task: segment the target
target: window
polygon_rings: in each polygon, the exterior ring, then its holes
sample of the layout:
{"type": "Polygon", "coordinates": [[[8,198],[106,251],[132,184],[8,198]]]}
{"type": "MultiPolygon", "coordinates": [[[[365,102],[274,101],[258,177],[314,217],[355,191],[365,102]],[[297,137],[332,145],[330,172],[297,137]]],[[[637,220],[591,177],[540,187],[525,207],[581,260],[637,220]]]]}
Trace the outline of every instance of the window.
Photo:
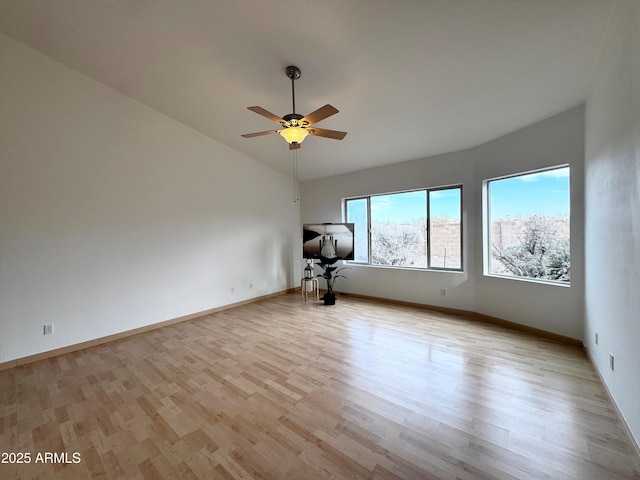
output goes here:
{"type": "Polygon", "coordinates": [[[485,274],[570,284],[570,209],[569,166],[563,166],[550,169],[484,181],[486,250],[485,254],[485,274]]]}
{"type": "Polygon", "coordinates": [[[428,189],[376,195],[345,200],[345,221],[355,223],[355,259],[353,263],[361,263],[370,265],[457,270],[462,270],[462,261],[461,186],[434,189],[428,189]]]}
{"type": "Polygon", "coordinates": [[[346,215],[347,221],[355,224],[354,241],[354,262],[363,263],[369,263],[368,240],[368,209],[368,199],[363,198],[346,201],[346,215]]]}
{"type": "Polygon", "coordinates": [[[456,269],[462,269],[461,256],[462,239],[461,234],[462,230],[461,217],[461,188],[454,189],[442,189],[429,191],[429,209],[430,213],[429,232],[429,255],[431,268],[456,269]]]}

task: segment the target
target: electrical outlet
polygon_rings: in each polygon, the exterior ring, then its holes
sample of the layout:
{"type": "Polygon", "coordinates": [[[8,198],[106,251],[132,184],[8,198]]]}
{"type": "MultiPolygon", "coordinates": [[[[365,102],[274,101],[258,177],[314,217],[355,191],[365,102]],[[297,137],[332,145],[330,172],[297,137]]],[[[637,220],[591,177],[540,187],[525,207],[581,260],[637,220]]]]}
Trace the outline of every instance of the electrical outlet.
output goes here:
{"type": "Polygon", "coordinates": [[[45,335],[49,335],[53,334],[53,324],[45,324],[43,327],[43,334],[45,335]]]}
{"type": "Polygon", "coordinates": [[[595,332],[595,344],[598,345],[599,339],[599,337],[598,332],[595,332]]]}
{"type": "Polygon", "coordinates": [[[231,292],[232,294],[235,293],[235,287],[232,286],[231,288],[231,292]]]}
{"type": "Polygon", "coordinates": [[[447,290],[446,288],[442,288],[440,291],[440,293],[442,296],[446,296],[447,294],[447,290]]]}
{"type": "Polygon", "coordinates": [[[250,290],[253,289],[253,284],[251,283],[250,282],[249,287],[250,290]]]}
{"type": "Polygon", "coordinates": [[[610,368],[613,372],[614,370],[614,365],[615,367],[614,360],[614,355],[612,354],[610,354],[610,368]]]}

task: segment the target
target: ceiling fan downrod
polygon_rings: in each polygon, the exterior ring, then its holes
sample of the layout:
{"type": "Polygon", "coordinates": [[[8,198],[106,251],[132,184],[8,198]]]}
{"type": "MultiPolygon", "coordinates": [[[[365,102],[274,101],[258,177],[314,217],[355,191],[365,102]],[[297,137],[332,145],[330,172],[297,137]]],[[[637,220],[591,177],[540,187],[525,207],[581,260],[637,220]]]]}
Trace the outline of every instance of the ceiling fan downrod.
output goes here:
{"type": "Polygon", "coordinates": [[[291,79],[292,95],[292,113],[295,114],[295,94],[294,81],[300,78],[301,74],[301,70],[295,66],[288,66],[285,71],[287,77],[291,79]]]}

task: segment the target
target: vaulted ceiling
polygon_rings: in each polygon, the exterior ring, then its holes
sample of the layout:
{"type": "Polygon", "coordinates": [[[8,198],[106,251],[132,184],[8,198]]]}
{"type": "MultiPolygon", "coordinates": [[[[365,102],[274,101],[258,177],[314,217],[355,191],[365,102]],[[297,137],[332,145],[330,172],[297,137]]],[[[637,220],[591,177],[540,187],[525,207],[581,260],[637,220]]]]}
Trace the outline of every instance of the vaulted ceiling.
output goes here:
{"type": "Polygon", "coordinates": [[[341,112],[321,122],[318,127],[349,132],[343,141],[312,137],[305,140],[297,154],[301,181],[473,147],[585,102],[614,0],[62,0],[0,0],[0,31],[54,59],[222,143],[284,173],[292,175],[292,156],[285,141],[278,134],[244,140],[240,134],[278,128],[275,124],[245,108],[256,104],[280,116],[291,112],[290,80],[283,73],[287,64],[299,66],[303,74],[296,84],[296,112],[306,114],[329,102],[341,112]]]}

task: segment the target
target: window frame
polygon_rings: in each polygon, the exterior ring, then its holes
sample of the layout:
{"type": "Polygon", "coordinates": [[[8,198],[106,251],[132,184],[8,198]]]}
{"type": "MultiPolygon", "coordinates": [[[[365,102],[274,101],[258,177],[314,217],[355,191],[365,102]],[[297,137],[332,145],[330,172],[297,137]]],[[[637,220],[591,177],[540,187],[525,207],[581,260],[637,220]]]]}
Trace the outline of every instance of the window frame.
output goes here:
{"type": "MultiPolygon", "coordinates": [[[[561,164],[489,178],[482,181],[482,237],[483,245],[482,249],[483,265],[483,275],[487,277],[544,284],[563,287],[567,288],[571,286],[571,280],[567,281],[495,273],[491,272],[492,252],[492,240],[491,233],[492,229],[491,208],[490,183],[496,181],[521,177],[534,174],[548,172],[567,168],[569,170],[568,185],[569,189],[568,193],[569,209],[569,225],[571,225],[571,164],[561,164]]],[[[571,252],[571,228],[569,231],[569,252],[571,252]]]]}
{"type": "Polygon", "coordinates": [[[464,272],[464,255],[463,196],[463,184],[452,184],[443,186],[424,188],[420,188],[373,194],[348,197],[342,199],[343,206],[342,211],[343,221],[348,221],[348,203],[351,201],[362,200],[366,200],[367,218],[367,261],[365,262],[354,260],[345,261],[345,264],[378,268],[403,269],[426,271],[452,272],[457,273],[464,272]],[[403,194],[412,192],[425,192],[425,204],[426,224],[425,228],[427,267],[421,267],[402,265],[383,265],[371,263],[372,253],[371,199],[376,197],[403,194]],[[460,207],[459,216],[460,244],[459,242],[460,266],[454,268],[431,266],[431,204],[430,193],[445,190],[458,190],[460,207]]]}

